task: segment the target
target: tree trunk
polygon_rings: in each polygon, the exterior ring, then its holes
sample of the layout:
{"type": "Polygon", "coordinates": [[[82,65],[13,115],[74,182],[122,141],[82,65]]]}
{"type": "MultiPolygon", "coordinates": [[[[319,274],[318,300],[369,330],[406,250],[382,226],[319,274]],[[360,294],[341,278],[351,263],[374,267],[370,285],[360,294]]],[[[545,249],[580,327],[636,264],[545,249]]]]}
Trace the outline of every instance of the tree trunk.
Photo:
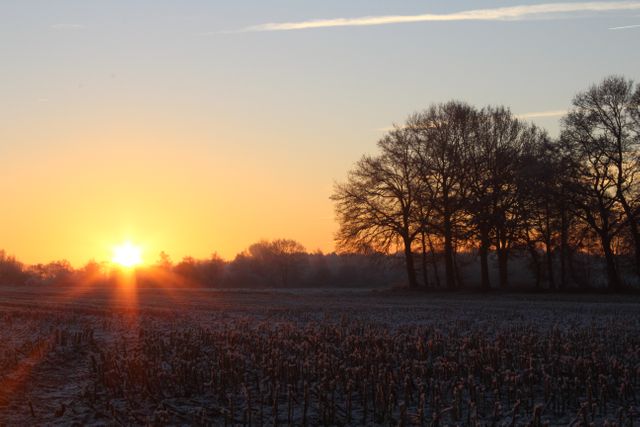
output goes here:
{"type": "Polygon", "coordinates": [[[568,268],[568,272],[570,273],[572,281],[578,285],[580,289],[585,290],[589,288],[589,284],[583,275],[578,274],[575,263],[575,254],[572,249],[568,248],[567,253],[566,264],[568,268]]]}
{"type": "Polygon", "coordinates": [[[532,242],[529,242],[527,246],[529,250],[531,257],[534,269],[535,277],[535,287],[538,291],[540,289],[541,279],[541,268],[540,264],[539,255],[535,246],[532,242]]]}
{"type": "Polygon", "coordinates": [[[545,231],[544,236],[545,240],[546,260],[548,280],[550,289],[555,289],[555,284],[553,268],[552,245],[551,217],[551,212],[549,200],[548,195],[545,201],[545,231]]]}
{"type": "Polygon", "coordinates": [[[568,250],[568,242],[569,226],[569,222],[567,218],[567,212],[566,207],[564,201],[564,190],[562,193],[563,202],[561,204],[561,225],[560,258],[560,289],[567,289],[567,272],[568,250]]]}
{"type": "Polygon", "coordinates": [[[491,287],[489,275],[488,256],[489,249],[490,245],[489,234],[486,226],[482,225],[481,228],[481,236],[480,249],[481,279],[481,289],[484,291],[489,291],[491,287]]]}
{"type": "Polygon", "coordinates": [[[506,240],[503,234],[503,230],[498,230],[497,237],[496,246],[498,259],[499,279],[499,284],[501,289],[506,289],[508,286],[508,250],[506,246],[506,240]]]}
{"type": "Polygon", "coordinates": [[[459,288],[463,288],[464,286],[463,276],[459,267],[458,260],[458,256],[457,251],[454,250],[453,255],[454,267],[456,282],[456,287],[459,288]]]}
{"type": "Polygon", "coordinates": [[[411,247],[411,242],[408,238],[404,238],[404,247],[405,261],[407,273],[408,283],[410,288],[413,289],[417,288],[417,280],[415,268],[413,255],[411,247]]]}
{"type": "Polygon", "coordinates": [[[640,233],[638,229],[637,223],[635,222],[635,218],[630,218],[630,227],[634,242],[635,246],[635,262],[636,274],[640,279],[640,233]]]}
{"type": "Polygon", "coordinates": [[[425,235],[424,231],[421,232],[422,266],[422,270],[423,280],[425,288],[429,288],[430,287],[428,278],[427,255],[425,236],[425,235]]]}
{"type": "Polygon", "coordinates": [[[445,275],[446,285],[447,289],[451,290],[455,290],[455,275],[453,257],[452,228],[451,219],[449,213],[445,211],[444,218],[444,246],[445,268],[445,275]]]}
{"type": "Polygon", "coordinates": [[[603,235],[605,236],[601,236],[602,243],[602,247],[605,257],[607,272],[608,286],[609,290],[615,291],[619,291],[623,288],[617,271],[615,257],[611,248],[611,238],[607,235],[603,235]]]}
{"type": "Polygon", "coordinates": [[[632,236],[634,242],[635,258],[635,268],[636,274],[640,279],[640,232],[638,229],[638,225],[636,220],[636,216],[627,202],[626,198],[622,195],[620,195],[619,198],[623,207],[629,225],[629,229],[632,236]]]}
{"type": "Polygon", "coordinates": [[[545,242],[546,252],[546,260],[548,279],[550,289],[556,289],[553,267],[553,256],[551,248],[551,244],[550,241],[545,242]]]}
{"type": "Polygon", "coordinates": [[[431,254],[434,271],[434,273],[436,284],[436,288],[440,288],[441,283],[440,281],[440,277],[438,264],[438,260],[437,258],[435,249],[432,241],[430,235],[427,235],[427,237],[431,254]]]}
{"type": "Polygon", "coordinates": [[[507,254],[506,249],[503,248],[498,251],[499,282],[501,289],[506,289],[508,286],[508,258],[507,254]]]}

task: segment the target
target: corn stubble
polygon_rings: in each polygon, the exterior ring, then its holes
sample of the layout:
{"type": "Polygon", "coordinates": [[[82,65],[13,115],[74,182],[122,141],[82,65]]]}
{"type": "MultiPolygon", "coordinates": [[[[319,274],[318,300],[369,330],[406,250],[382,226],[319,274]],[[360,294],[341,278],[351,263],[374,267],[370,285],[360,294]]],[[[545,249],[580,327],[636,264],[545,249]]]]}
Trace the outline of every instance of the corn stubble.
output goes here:
{"type": "MultiPolygon", "coordinates": [[[[213,327],[188,327],[164,331],[145,326],[140,329],[138,345],[133,348],[115,345],[99,351],[95,362],[93,386],[86,395],[97,404],[113,406],[113,401],[125,402],[124,408],[157,407],[152,415],[145,419],[142,412],[132,419],[155,425],[182,423],[266,426],[287,425],[506,425],[542,426],[561,420],[577,425],[634,425],[640,369],[639,341],[621,327],[610,330],[590,328],[568,331],[552,330],[539,333],[530,328],[496,325],[495,333],[476,331],[469,333],[471,325],[390,327],[345,318],[340,322],[298,324],[293,322],[249,321],[222,322],[213,327]]],[[[122,422],[132,420],[123,412],[122,422]]]]}
{"type": "MultiPolygon", "coordinates": [[[[0,341],[0,376],[3,386],[0,396],[0,418],[7,405],[16,405],[26,423],[71,422],[102,425],[152,425],[301,426],[322,425],[463,426],[521,426],[572,425],[635,426],[639,421],[640,340],[637,321],[614,318],[592,323],[551,322],[547,327],[525,321],[505,321],[492,314],[480,322],[460,318],[454,312],[431,322],[400,323],[384,322],[384,316],[364,316],[360,313],[318,317],[302,315],[299,311],[282,309],[270,316],[247,314],[233,317],[220,314],[197,316],[167,312],[141,313],[127,317],[112,315],[62,315],[45,312],[15,312],[2,314],[3,338],[12,334],[13,338],[0,341]],[[77,363],[77,386],[67,398],[52,404],[29,389],[62,363],[77,363]]],[[[61,388],[68,379],[52,376],[48,381],[61,388]]]]}

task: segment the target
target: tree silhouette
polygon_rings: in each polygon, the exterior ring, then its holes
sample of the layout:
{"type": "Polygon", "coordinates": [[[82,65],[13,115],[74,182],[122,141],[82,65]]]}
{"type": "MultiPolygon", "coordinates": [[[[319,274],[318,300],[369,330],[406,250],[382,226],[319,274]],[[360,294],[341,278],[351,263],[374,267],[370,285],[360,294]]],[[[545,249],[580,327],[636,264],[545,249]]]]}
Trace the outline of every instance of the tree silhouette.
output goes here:
{"type": "Polygon", "coordinates": [[[442,238],[444,249],[445,283],[448,289],[455,289],[456,279],[454,257],[454,245],[462,218],[463,206],[467,191],[465,178],[464,164],[462,160],[465,144],[472,138],[474,122],[476,112],[472,107],[464,103],[454,101],[444,104],[434,105],[421,113],[412,115],[407,121],[406,128],[411,135],[414,158],[414,164],[420,179],[420,203],[429,207],[430,217],[427,222],[430,227],[429,232],[434,228],[442,238]]]}
{"type": "Polygon", "coordinates": [[[404,255],[409,286],[417,287],[413,247],[420,247],[423,282],[428,285],[428,251],[437,277],[436,250],[432,242],[441,243],[446,287],[451,290],[462,285],[457,252],[478,248],[481,289],[491,289],[489,256],[492,251],[496,254],[500,289],[509,286],[509,260],[512,253],[529,253],[537,288],[546,280],[549,288],[568,288],[570,270],[574,282],[583,283],[574,264],[575,254],[593,254],[594,244],[602,250],[609,287],[616,290],[623,289],[621,256],[632,251],[636,271],[640,276],[640,156],[640,89],[624,78],[613,76],[575,96],[571,110],[563,121],[561,139],[551,140],[544,130],[518,119],[506,107],[487,107],[479,109],[457,101],[434,105],[409,117],[402,127],[397,126],[378,142],[379,154],[363,157],[350,172],[346,183],[336,185],[333,197],[340,227],[337,237],[338,248],[363,252],[370,248],[390,253],[401,251],[404,255]],[[554,269],[559,260],[559,275],[554,269]]]}
{"type": "Polygon", "coordinates": [[[397,127],[380,140],[378,144],[381,154],[377,156],[364,156],[350,172],[346,182],[335,186],[334,193],[331,198],[336,204],[336,213],[340,228],[336,238],[338,247],[343,250],[362,251],[365,247],[385,252],[400,247],[404,254],[409,287],[417,288],[417,280],[412,249],[413,244],[420,230],[420,206],[419,195],[421,191],[418,172],[414,166],[414,160],[412,156],[412,143],[408,129],[397,127]]]}
{"type": "Polygon", "coordinates": [[[639,167],[640,127],[638,119],[640,115],[640,86],[633,92],[633,82],[616,76],[606,78],[600,83],[577,95],[573,101],[573,107],[563,123],[563,140],[574,146],[582,168],[583,176],[592,186],[590,196],[594,199],[595,217],[591,217],[585,213],[585,218],[601,238],[607,265],[610,285],[617,288],[620,284],[611,246],[613,237],[619,230],[620,223],[624,222],[633,241],[636,274],[640,275],[640,208],[639,167]]]}

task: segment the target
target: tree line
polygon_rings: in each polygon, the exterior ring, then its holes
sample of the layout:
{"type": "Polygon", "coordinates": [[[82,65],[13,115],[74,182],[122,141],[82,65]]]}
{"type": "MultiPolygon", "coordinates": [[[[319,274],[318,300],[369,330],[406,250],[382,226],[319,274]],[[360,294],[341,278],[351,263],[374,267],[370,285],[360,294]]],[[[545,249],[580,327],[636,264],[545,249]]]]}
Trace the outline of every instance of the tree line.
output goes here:
{"type": "Polygon", "coordinates": [[[349,252],[374,251],[403,254],[407,281],[410,287],[441,287],[451,290],[465,286],[460,270],[460,254],[474,254],[480,264],[479,285],[483,290],[511,287],[510,261],[515,257],[528,259],[536,287],[552,289],[585,288],[598,284],[584,280],[576,260],[589,257],[602,265],[602,281],[609,290],[619,291],[639,283],[640,275],[640,157],[640,87],[624,77],[611,76],[576,95],[566,116],[562,118],[560,136],[552,139],[544,129],[522,120],[502,106],[475,107],[459,101],[436,104],[410,116],[404,124],[395,126],[378,141],[378,154],[363,156],[350,171],[345,182],[336,184],[333,195],[339,228],[336,238],[338,249],[349,252]],[[497,268],[497,284],[492,283],[489,271],[497,268]]]}
{"type": "MultiPolygon", "coordinates": [[[[369,254],[308,252],[299,242],[289,239],[277,239],[257,241],[228,262],[216,254],[203,260],[188,256],[174,263],[166,252],[160,252],[157,260],[133,270],[137,285],[145,286],[232,288],[294,288],[333,287],[337,288],[386,287],[403,279],[402,270],[397,268],[398,263],[395,257],[373,253],[369,254]]],[[[0,249],[0,285],[52,286],[84,284],[116,285],[122,274],[122,269],[107,262],[92,261],[76,269],[66,260],[42,264],[26,265],[0,249]]]]}

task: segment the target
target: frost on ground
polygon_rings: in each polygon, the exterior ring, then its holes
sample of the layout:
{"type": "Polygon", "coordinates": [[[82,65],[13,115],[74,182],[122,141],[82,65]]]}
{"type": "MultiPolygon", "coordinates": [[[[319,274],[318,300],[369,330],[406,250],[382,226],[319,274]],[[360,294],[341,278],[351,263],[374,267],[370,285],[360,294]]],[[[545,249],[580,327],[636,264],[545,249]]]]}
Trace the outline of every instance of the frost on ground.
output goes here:
{"type": "Polygon", "coordinates": [[[156,289],[123,292],[104,289],[31,290],[24,288],[0,288],[0,425],[391,425],[514,425],[638,425],[640,388],[640,300],[636,297],[590,296],[556,296],[402,295],[361,292],[232,292],[156,289]]]}

